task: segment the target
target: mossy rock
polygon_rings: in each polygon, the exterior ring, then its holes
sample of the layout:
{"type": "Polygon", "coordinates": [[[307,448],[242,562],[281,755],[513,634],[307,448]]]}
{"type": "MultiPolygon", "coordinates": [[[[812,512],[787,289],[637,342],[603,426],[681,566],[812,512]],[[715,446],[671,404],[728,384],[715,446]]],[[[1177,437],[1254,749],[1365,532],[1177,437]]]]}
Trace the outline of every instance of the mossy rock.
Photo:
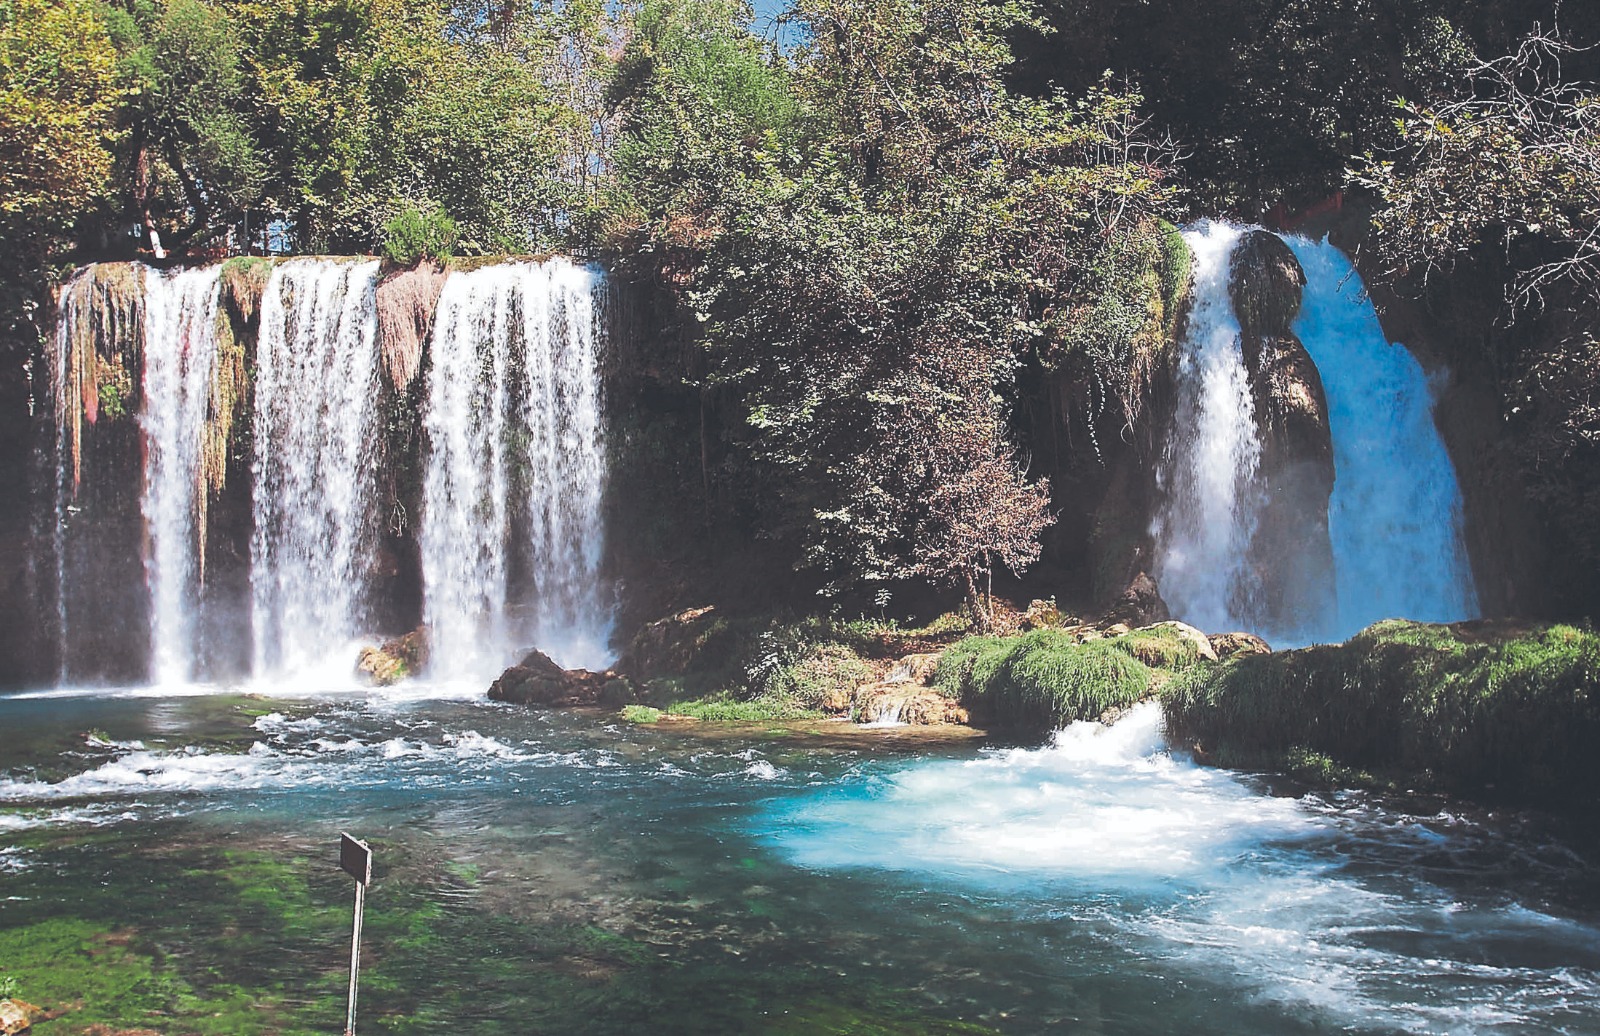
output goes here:
{"type": "Polygon", "coordinates": [[[1346,643],[1242,657],[1184,674],[1167,689],[1163,701],[1173,741],[1197,747],[1202,755],[1252,768],[1289,770],[1295,758],[1326,757],[1330,768],[1375,774],[1382,781],[1521,803],[1577,805],[1600,802],[1600,694],[1600,635],[1570,626],[1489,622],[1437,625],[1391,620],[1370,626],[1346,643]]]}

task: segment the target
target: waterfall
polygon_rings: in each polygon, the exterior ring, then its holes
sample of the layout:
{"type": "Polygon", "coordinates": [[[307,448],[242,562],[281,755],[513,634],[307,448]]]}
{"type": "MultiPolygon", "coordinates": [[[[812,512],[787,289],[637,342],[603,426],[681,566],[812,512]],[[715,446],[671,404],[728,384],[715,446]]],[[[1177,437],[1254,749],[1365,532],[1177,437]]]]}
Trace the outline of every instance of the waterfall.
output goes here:
{"type": "Polygon", "coordinates": [[[368,570],[375,531],[375,469],[378,445],[379,389],[375,297],[379,263],[331,259],[297,259],[279,264],[271,273],[262,302],[254,397],[253,518],[250,576],[255,676],[300,674],[324,664],[343,676],[350,668],[349,642],[364,631],[368,570]]]}
{"type": "Polygon", "coordinates": [[[1380,618],[1403,617],[1427,621],[1456,621],[1477,615],[1477,598],[1461,532],[1463,504],[1453,465],[1433,419],[1433,396],[1426,373],[1406,347],[1388,342],[1360,278],[1347,257],[1329,242],[1288,236],[1287,241],[1308,277],[1301,312],[1293,327],[1321,372],[1328,402],[1336,475],[1328,516],[1337,578],[1338,615],[1330,636],[1341,639],[1380,618]]]}
{"type": "Polygon", "coordinates": [[[1433,420],[1431,387],[1419,364],[1403,346],[1389,343],[1349,259],[1328,243],[1286,237],[1308,280],[1293,329],[1318,369],[1326,396],[1335,472],[1328,516],[1336,594],[1328,595],[1322,614],[1302,617],[1292,629],[1261,628],[1263,580],[1293,564],[1293,558],[1266,556],[1255,533],[1275,486],[1262,484],[1262,435],[1229,291],[1230,257],[1243,229],[1207,221],[1183,233],[1195,257],[1194,302],[1182,343],[1173,431],[1156,473],[1163,502],[1150,528],[1156,549],[1154,572],[1173,615],[1210,631],[1254,628],[1282,645],[1346,638],[1376,620],[1393,617],[1448,622],[1476,615],[1476,598],[1461,536],[1462,502],[1453,467],[1433,420]]]}
{"type": "Polygon", "coordinates": [[[606,467],[600,415],[599,364],[604,343],[606,281],[601,271],[557,259],[542,263],[514,263],[454,274],[445,282],[436,311],[430,346],[431,364],[423,422],[428,445],[420,533],[425,622],[431,633],[433,671],[444,676],[481,675],[495,671],[531,643],[567,667],[602,668],[610,662],[611,607],[599,577],[603,531],[601,509],[606,467]]]}
{"type": "Polygon", "coordinates": [[[1228,292],[1230,256],[1242,232],[1238,227],[1208,220],[1182,233],[1194,257],[1194,300],[1180,348],[1174,430],[1156,471],[1157,482],[1165,503],[1155,518],[1151,534],[1157,546],[1155,575],[1173,615],[1210,632],[1249,626],[1238,617],[1252,614],[1251,602],[1259,586],[1248,551],[1264,500],[1255,478],[1262,448],[1256,426],[1250,382],[1240,344],[1240,330],[1228,292]]]}
{"type": "Polygon", "coordinates": [[[150,595],[151,679],[161,685],[191,682],[195,677],[194,664],[200,650],[195,630],[204,547],[201,517],[206,506],[202,448],[218,345],[219,267],[163,273],[148,270],[144,279],[144,359],[142,383],[143,406],[139,418],[145,449],[144,489],[141,505],[146,537],[145,571],[150,595]]]}

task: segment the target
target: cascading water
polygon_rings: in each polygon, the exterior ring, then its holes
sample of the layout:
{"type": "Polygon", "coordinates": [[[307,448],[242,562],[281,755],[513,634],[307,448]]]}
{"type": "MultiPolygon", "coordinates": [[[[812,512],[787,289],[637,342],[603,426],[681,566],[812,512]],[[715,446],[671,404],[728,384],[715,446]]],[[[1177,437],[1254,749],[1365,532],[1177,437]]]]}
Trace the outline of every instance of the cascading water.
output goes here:
{"type": "Polygon", "coordinates": [[[604,338],[606,280],[599,270],[558,259],[539,264],[515,263],[452,275],[441,292],[431,339],[431,368],[424,422],[428,445],[420,539],[426,622],[432,637],[431,668],[442,677],[482,675],[503,666],[515,651],[533,642],[563,665],[602,668],[609,663],[610,606],[599,577],[602,542],[601,502],[606,471],[601,425],[598,369],[604,338]]]}
{"type": "Polygon", "coordinates": [[[1204,222],[1182,234],[1194,257],[1194,300],[1182,346],[1174,433],[1156,473],[1166,504],[1157,515],[1152,531],[1157,547],[1156,578],[1173,614],[1206,630],[1236,629],[1257,588],[1248,551],[1263,502],[1255,478],[1261,455],[1249,377],[1240,345],[1240,329],[1228,293],[1230,256],[1241,235],[1240,228],[1217,222],[1204,222]]]}
{"type": "Polygon", "coordinates": [[[1461,539],[1461,497],[1447,452],[1432,420],[1432,399],[1426,375],[1407,349],[1389,342],[1349,260],[1329,243],[1286,238],[1308,279],[1294,331],[1321,374],[1332,440],[1334,481],[1328,516],[1336,589],[1315,614],[1298,616],[1290,629],[1262,622],[1262,580],[1291,567],[1294,558],[1266,556],[1255,534],[1274,488],[1261,475],[1262,435],[1229,288],[1231,254],[1244,231],[1221,223],[1203,223],[1183,234],[1195,257],[1194,305],[1182,345],[1174,432],[1156,475],[1165,500],[1151,527],[1156,547],[1155,575],[1174,616],[1209,630],[1257,629],[1279,644],[1344,639],[1374,621],[1393,616],[1447,622],[1475,615],[1476,599],[1461,539]]]}
{"type": "Polygon", "coordinates": [[[1427,376],[1408,349],[1388,341],[1356,271],[1347,257],[1329,242],[1289,236],[1286,241],[1308,276],[1301,312],[1293,327],[1318,366],[1327,396],[1336,475],[1328,516],[1337,583],[1338,615],[1330,635],[1341,638],[1382,617],[1403,617],[1426,621],[1457,621],[1477,614],[1476,594],[1462,539],[1462,500],[1453,465],[1433,420],[1433,400],[1427,376]]]}
{"type": "Polygon", "coordinates": [[[374,531],[379,382],[375,298],[379,263],[301,258],[280,264],[272,272],[262,300],[254,401],[254,484],[251,586],[255,676],[301,674],[323,665],[343,676],[350,667],[349,641],[363,632],[367,578],[374,531]]]}
{"type": "Polygon", "coordinates": [[[145,445],[145,473],[142,506],[147,542],[145,567],[151,602],[151,679],[160,686],[194,680],[194,661],[199,653],[195,629],[204,545],[198,515],[205,506],[202,459],[203,438],[218,346],[219,267],[162,273],[148,271],[144,279],[144,332],[143,405],[139,418],[145,445]]]}

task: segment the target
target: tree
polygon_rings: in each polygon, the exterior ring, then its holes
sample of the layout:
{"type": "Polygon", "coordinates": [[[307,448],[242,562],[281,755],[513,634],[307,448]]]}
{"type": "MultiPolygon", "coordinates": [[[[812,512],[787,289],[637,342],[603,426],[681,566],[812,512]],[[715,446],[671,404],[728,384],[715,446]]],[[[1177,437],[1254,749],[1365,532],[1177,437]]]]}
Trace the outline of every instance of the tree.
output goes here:
{"type": "Polygon", "coordinates": [[[741,418],[726,429],[739,484],[764,536],[791,547],[798,565],[818,571],[825,592],[891,579],[936,578],[971,587],[996,560],[1022,568],[1036,556],[1048,487],[1029,484],[1007,435],[1006,398],[1021,355],[1062,338],[1073,301],[1106,286],[1083,275],[1083,261],[1145,226],[1169,199],[1162,146],[1142,140],[1135,100],[1103,89],[1079,100],[1017,98],[1005,88],[1009,36],[1035,23],[1023,4],[912,0],[825,0],[796,8],[807,41],[788,59],[760,50],[727,6],[690,6],[703,14],[672,35],[646,19],[619,66],[619,178],[623,196],[636,205],[629,250],[657,258],[660,281],[691,316],[710,368],[702,383],[741,418]],[[983,495],[992,493],[1016,519],[986,542],[973,523],[989,517],[983,495]],[[738,64],[705,59],[718,52],[738,55],[738,64]]]}
{"type": "Polygon", "coordinates": [[[104,185],[110,171],[111,156],[105,145],[110,112],[116,99],[114,76],[115,54],[96,5],[88,0],[12,0],[0,6],[0,211],[8,219],[67,220],[90,205],[104,185]]]}

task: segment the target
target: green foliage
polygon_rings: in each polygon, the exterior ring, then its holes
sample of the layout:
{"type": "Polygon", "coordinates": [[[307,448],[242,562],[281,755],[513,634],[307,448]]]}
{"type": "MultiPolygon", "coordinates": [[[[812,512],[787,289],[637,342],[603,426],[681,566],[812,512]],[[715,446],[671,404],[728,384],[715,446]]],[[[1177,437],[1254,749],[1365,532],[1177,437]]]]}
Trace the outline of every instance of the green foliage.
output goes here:
{"type": "Polygon", "coordinates": [[[981,621],[989,571],[998,564],[1020,572],[1037,557],[1037,534],[1050,521],[1047,486],[1029,478],[1009,439],[1002,401],[1020,354],[1053,334],[1062,294],[1098,295],[1102,287],[1077,276],[1077,260],[1169,202],[1160,150],[1137,145],[1136,99],[1097,90],[1081,101],[1025,99],[1005,90],[1009,34],[1035,22],[1027,5],[893,0],[863,18],[849,2],[806,3],[794,13],[811,38],[787,68],[733,23],[739,9],[720,4],[682,4],[670,18],[650,6],[619,67],[618,248],[637,256],[672,297],[707,353],[706,385],[732,412],[730,482],[766,537],[834,592],[865,583],[917,577],[962,586],[981,621]]]}
{"type": "Polygon", "coordinates": [[[108,117],[115,99],[113,76],[115,57],[97,4],[88,0],[13,0],[0,6],[0,215],[47,220],[58,225],[92,202],[110,172],[110,155],[103,145],[108,117]]]}
{"type": "Polygon", "coordinates": [[[1600,735],[1600,705],[1592,692],[1600,678],[1600,636],[1565,625],[1523,630],[1467,625],[1452,628],[1393,620],[1371,626],[1346,643],[1236,659],[1217,667],[1191,671],[1171,684],[1163,699],[1172,735],[1242,764],[1278,768],[1312,753],[1325,755],[1337,766],[1371,771],[1450,790],[1494,797],[1584,802],[1600,796],[1600,763],[1592,749],[1600,735]]]}
{"type": "Polygon", "coordinates": [[[448,259],[453,255],[459,240],[457,225],[443,209],[435,206],[421,207],[408,203],[382,226],[381,254],[396,265],[413,266],[424,259],[438,261],[448,259]]]}
{"type": "Polygon", "coordinates": [[[934,679],[943,694],[958,697],[971,712],[976,723],[1043,732],[1058,729],[1074,721],[1097,719],[1109,710],[1129,706],[1147,695],[1152,687],[1152,671],[1112,639],[1079,643],[1062,631],[1043,628],[1015,638],[970,637],[953,646],[941,660],[934,679]]]}

